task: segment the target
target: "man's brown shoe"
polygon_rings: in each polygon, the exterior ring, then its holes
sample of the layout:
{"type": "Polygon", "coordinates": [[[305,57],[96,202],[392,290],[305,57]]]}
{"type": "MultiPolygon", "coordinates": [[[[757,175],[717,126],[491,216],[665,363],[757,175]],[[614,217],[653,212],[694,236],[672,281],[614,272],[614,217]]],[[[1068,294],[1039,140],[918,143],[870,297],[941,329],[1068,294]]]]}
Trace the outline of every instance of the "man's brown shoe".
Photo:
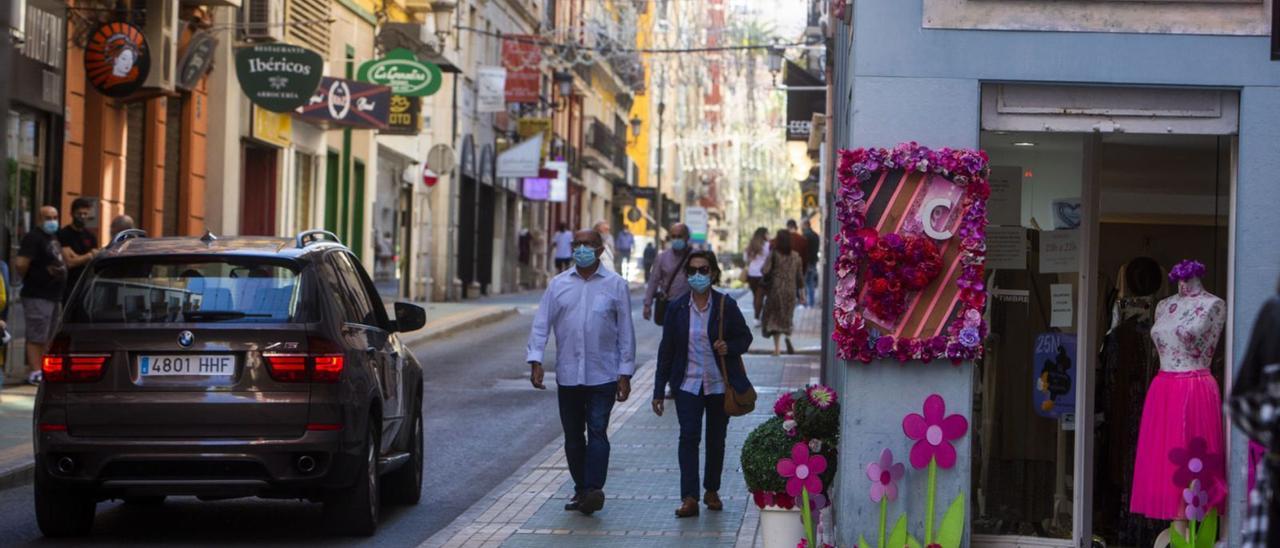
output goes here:
{"type": "Polygon", "coordinates": [[[694,497],[687,497],[683,498],[681,507],[675,510],[675,514],[677,518],[681,518],[694,517],[699,515],[698,500],[694,497]]]}
{"type": "Polygon", "coordinates": [[[707,491],[704,496],[703,500],[708,509],[712,511],[719,511],[723,510],[723,503],[716,491],[707,491]]]}

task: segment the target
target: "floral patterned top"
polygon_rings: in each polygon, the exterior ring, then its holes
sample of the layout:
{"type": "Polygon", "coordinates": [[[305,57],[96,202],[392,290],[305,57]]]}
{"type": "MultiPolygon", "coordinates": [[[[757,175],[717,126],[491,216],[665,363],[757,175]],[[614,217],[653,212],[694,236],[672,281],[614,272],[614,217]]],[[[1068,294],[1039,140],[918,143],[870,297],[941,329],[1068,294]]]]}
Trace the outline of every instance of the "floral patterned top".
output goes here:
{"type": "Polygon", "coordinates": [[[1157,308],[1154,325],[1150,331],[1161,360],[1161,371],[1184,372],[1206,369],[1211,365],[1218,340],[1224,328],[1226,316],[1226,306],[1224,301],[1204,290],[1197,278],[1180,284],[1179,293],[1160,302],[1157,308]]]}

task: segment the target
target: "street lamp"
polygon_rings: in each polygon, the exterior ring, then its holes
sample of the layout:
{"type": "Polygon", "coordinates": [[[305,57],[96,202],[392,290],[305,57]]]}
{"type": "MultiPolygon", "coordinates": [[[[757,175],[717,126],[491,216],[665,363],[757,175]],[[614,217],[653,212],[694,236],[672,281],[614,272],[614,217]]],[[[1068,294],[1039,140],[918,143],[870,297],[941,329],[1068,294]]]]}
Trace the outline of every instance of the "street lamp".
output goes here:
{"type": "Polygon", "coordinates": [[[777,83],[777,77],[782,68],[784,56],[784,51],[781,47],[771,46],[768,50],[768,57],[767,59],[769,71],[773,74],[773,82],[775,86],[777,83]]]}
{"type": "Polygon", "coordinates": [[[564,110],[568,103],[573,91],[573,75],[566,71],[555,71],[553,74],[553,80],[557,87],[559,93],[553,104],[554,110],[558,112],[564,110]]]}
{"type": "Polygon", "coordinates": [[[642,120],[638,116],[634,116],[630,121],[631,132],[633,137],[639,137],[641,132],[642,120]]]}
{"type": "Polygon", "coordinates": [[[452,15],[457,5],[457,0],[431,0],[428,5],[434,18],[437,35],[441,42],[449,35],[452,29],[452,15]]]}

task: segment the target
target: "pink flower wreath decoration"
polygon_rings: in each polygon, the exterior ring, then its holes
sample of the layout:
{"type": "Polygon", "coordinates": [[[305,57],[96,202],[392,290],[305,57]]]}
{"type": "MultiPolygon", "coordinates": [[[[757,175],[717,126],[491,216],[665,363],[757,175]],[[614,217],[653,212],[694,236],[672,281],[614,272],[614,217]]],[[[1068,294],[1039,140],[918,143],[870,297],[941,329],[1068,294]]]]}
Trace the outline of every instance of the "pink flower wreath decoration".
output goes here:
{"type": "Polygon", "coordinates": [[[947,359],[956,364],[980,357],[987,327],[980,317],[987,301],[984,282],[986,201],[991,192],[987,177],[988,158],[984,152],[945,148],[933,150],[910,141],[889,149],[877,148],[838,151],[836,213],[841,229],[834,237],[839,248],[835,263],[836,282],[833,315],[835,327],[832,335],[839,359],[869,363],[876,359],[895,359],[899,361],[947,359]],[[912,338],[898,338],[872,330],[863,316],[864,307],[887,320],[896,320],[901,313],[906,292],[920,289],[938,274],[935,254],[923,243],[918,243],[907,259],[899,258],[895,245],[898,234],[881,235],[867,223],[864,185],[873,182],[880,173],[895,170],[940,175],[963,189],[963,216],[952,238],[961,251],[957,282],[959,312],[941,333],[912,338]],[[896,265],[906,259],[908,265],[896,265]]]}

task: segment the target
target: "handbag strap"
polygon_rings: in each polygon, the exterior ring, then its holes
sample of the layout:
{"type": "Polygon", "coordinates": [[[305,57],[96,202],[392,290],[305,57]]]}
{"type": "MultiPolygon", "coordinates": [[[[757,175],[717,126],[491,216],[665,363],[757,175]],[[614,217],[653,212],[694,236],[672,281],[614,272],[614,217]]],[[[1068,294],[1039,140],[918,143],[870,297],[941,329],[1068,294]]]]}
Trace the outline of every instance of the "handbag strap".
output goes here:
{"type": "MultiPolygon", "coordinates": [[[[722,295],[719,310],[718,341],[724,340],[725,308],[725,303],[727,296],[722,295]]],[[[725,384],[727,393],[731,388],[728,379],[724,356],[716,354],[722,378],[722,382],[725,384]]]]}
{"type": "Polygon", "coordinates": [[[674,271],[670,275],[665,286],[662,296],[665,297],[669,296],[671,288],[674,282],[674,279],[684,267],[689,259],[691,252],[686,252],[685,256],[674,271]]]}

